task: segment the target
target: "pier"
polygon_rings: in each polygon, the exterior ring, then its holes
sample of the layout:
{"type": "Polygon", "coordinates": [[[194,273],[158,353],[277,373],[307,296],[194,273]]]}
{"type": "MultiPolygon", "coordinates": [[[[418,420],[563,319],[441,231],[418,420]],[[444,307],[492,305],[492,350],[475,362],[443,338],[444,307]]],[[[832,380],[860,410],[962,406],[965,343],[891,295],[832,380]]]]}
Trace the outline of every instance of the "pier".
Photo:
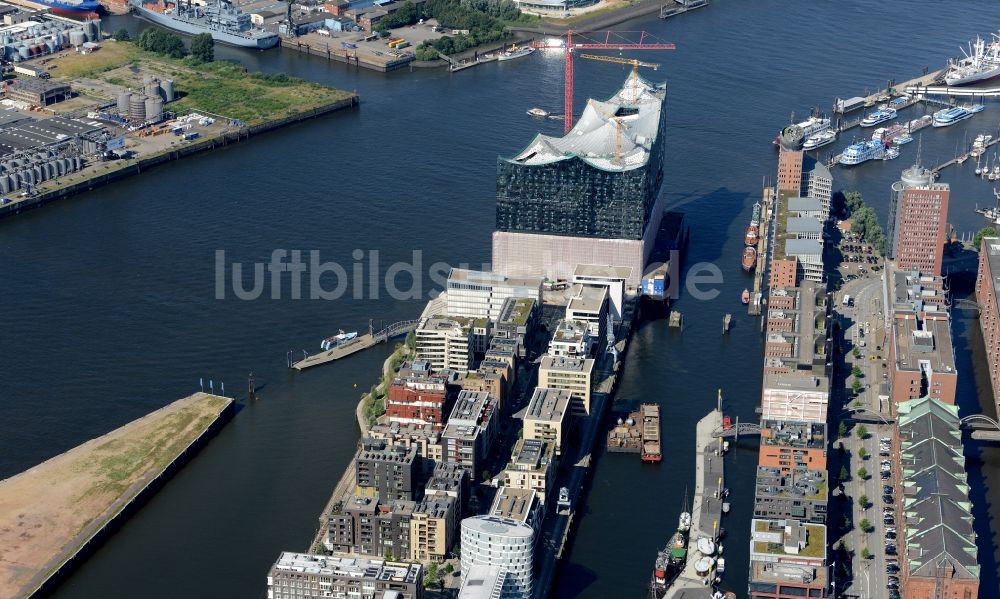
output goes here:
{"type": "Polygon", "coordinates": [[[770,249],[769,241],[774,210],[775,193],[774,188],[766,187],[762,191],[760,225],[760,233],[757,246],[757,263],[755,269],[753,287],[748,308],[748,314],[752,316],[759,316],[762,311],[764,279],[764,275],[770,262],[768,253],[770,249]]]}
{"type": "Polygon", "coordinates": [[[341,359],[386,341],[391,338],[407,334],[415,329],[419,321],[414,320],[396,322],[377,332],[371,331],[344,344],[306,357],[293,363],[289,360],[289,367],[299,371],[341,359]]]}
{"type": "Polygon", "coordinates": [[[204,393],[195,393],[0,482],[0,597],[24,597],[48,593],[116,530],[219,430],[235,413],[233,399],[204,393]]]}
{"type": "Polygon", "coordinates": [[[598,429],[602,427],[603,416],[612,400],[632,331],[632,325],[637,307],[637,302],[628,302],[625,306],[622,323],[618,326],[614,354],[604,352],[594,370],[603,376],[592,394],[592,412],[590,416],[582,419],[579,434],[580,443],[572,448],[566,448],[563,459],[570,464],[568,476],[561,477],[557,483],[568,488],[569,496],[575,498],[572,508],[551,514],[546,517],[538,534],[539,540],[535,554],[537,558],[533,586],[533,598],[546,599],[556,579],[559,562],[570,538],[577,508],[584,499],[584,485],[592,467],[592,457],[598,429]]]}
{"type": "MultiPolygon", "coordinates": [[[[684,569],[666,593],[665,599],[691,599],[704,597],[707,590],[706,580],[695,572],[695,564],[698,560],[697,544],[698,538],[710,538],[717,547],[720,536],[720,523],[723,511],[724,485],[724,472],[721,440],[712,436],[714,431],[722,428],[723,421],[722,412],[716,408],[699,421],[696,428],[696,471],[695,492],[692,507],[692,524],[688,539],[688,557],[684,569]]],[[[715,578],[715,569],[714,564],[708,578],[715,578]]]]}
{"type": "Polygon", "coordinates": [[[682,14],[689,11],[704,7],[709,4],[709,0],[674,0],[674,4],[665,4],[660,9],[659,19],[667,19],[682,14]]]}

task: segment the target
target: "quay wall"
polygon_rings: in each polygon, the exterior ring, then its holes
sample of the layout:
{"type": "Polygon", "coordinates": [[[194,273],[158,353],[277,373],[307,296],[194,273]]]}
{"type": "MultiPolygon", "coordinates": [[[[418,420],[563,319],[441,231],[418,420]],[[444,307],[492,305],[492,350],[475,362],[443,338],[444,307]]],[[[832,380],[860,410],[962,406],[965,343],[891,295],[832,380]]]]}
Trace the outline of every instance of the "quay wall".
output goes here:
{"type": "Polygon", "coordinates": [[[89,179],[46,192],[35,196],[19,199],[0,207],[0,218],[10,216],[48,203],[66,197],[94,189],[101,186],[142,172],[148,168],[202,152],[229,145],[269,131],[314,118],[332,112],[360,105],[360,97],[356,94],[348,98],[282,118],[244,127],[240,129],[205,138],[175,149],[142,158],[118,161],[119,168],[107,172],[97,173],[89,179]]]}
{"type": "Polygon", "coordinates": [[[213,438],[233,417],[236,411],[236,402],[231,400],[227,406],[221,410],[212,423],[199,436],[194,439],[158,474],[148,481],[107,520],[102,524],[95,521],[81,536],[90,533],[89,537],[76,547],[65,560],[55,566],[37,574],[37,586],[27,597],[47,596],[87,559],[157,492],[213,438]]]}

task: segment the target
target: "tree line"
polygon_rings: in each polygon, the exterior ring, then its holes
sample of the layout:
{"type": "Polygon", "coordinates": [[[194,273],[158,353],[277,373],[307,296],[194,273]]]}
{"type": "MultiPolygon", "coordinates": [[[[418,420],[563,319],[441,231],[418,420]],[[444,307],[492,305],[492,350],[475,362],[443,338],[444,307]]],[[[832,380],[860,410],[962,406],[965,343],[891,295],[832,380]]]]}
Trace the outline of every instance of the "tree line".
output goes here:
{"type": "MultiPolygon", "coordinates": [[[[191,41],[190,50],[186,48],[180,36],[164,29],[156,27],[144,29],[136,41],[137,46],[145,51],[177,59],[190,55],[195,60],[201,62],[214,62],[214,40],[210,33],[202,33],[194,36],[191,41]]],[[[127,30],[121,29],[113,37],[119,41],[127,41],[131,39],[127,30]]]]}

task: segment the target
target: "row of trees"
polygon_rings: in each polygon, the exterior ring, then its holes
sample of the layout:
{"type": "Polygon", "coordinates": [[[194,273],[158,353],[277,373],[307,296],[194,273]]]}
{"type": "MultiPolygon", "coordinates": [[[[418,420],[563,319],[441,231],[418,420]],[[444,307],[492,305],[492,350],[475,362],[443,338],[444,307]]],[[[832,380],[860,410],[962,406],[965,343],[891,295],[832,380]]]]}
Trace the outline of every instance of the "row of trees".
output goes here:
{"type": "Polygon", "coordinates": [[[844,204],[849,216],[852,220],[852,226],[851,230],[878,252],[884,256],[886,251],[886,238],[884,230],[878,220],[877,215],[873,209],[865,204],[861,192],[851,191],[844,194],[844,204]]]}
{"type": "Polygon", "coordinates": [[[506,22],[524,20],[525,17],[511,0],[429,0],[419,5],[407,0],[399,10],[381,20],[375,27],[375,31],[385,34],[391,29],[411,25],[422,19],[435,18],[443,28],[467,31],[468,32],[426,41],[416,49],[417,60],[433,60],[438,58],[437,53],[453,54],[474,48],[480,45],[500,41],[509,37],[506,22]]]}
{"type": "MultiPolygon", "coordinates": [[[[138,47],[142,50],[174,58],[182,58],[188,55],[188,51],[180,37],[172,32],[156,27],[144,29],[136,41],[138,47]]],[[[210,33],[203,33],[194,36],[191,41],[190,52],[191,57],[200,62],[214,62],[214,40],[210,33]]],[[[116,33],[114,37],[119,41],[127,41],[131,39],[127,31],[123,29],[116,33]]]]}

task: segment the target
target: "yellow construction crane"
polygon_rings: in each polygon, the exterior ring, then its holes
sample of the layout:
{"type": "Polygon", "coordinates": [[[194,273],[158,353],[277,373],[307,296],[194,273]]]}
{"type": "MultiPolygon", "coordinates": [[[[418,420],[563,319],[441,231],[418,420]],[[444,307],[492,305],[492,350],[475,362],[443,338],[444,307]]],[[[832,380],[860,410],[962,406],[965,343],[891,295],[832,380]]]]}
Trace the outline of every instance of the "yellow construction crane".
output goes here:
{"type": "MultiPolygon", "coordinates": [[[[637,74],[639,66],[651,68],[656,70],[661,66],[657,63],[651,63],[640,61],[636,59],[599,55],[585,54],[579,54],[580,58],[626,65],[631,65],[633,68],[633,73],[637,74]]],[[[600,109],[595,104],[594,108],[615,124],[616,130],[616,137],[615,162],[620,164],[621,160],[621,132],[622,124],[620,120],[600,109]]],[[[633,97],[632,102],[636,101],[633,97]]]]}
{"type": "Polygon", "coordinates": [[[621,149],[622,123],[620,119],[614,114],[609,113],[601,108],[592,100],[588,100],[588,104],[594,107],[595,110],[602,115],[609,121],[614,124],[616,133],[615,138],[615,153],[614,164],[621,164],[621,149]]]}

